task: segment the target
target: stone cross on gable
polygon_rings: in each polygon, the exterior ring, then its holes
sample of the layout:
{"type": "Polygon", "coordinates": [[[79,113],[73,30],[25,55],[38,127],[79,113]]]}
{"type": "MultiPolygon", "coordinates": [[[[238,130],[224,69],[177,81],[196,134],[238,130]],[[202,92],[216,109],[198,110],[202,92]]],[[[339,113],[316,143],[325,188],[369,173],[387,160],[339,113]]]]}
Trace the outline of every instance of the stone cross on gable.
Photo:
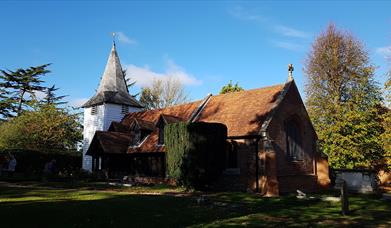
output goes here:
{"type": "Polygon", "coordinates": [[[294,69],[293,64],[288,64],[288,80],[291,81],[293,80],[293,73],[294,69]]]}

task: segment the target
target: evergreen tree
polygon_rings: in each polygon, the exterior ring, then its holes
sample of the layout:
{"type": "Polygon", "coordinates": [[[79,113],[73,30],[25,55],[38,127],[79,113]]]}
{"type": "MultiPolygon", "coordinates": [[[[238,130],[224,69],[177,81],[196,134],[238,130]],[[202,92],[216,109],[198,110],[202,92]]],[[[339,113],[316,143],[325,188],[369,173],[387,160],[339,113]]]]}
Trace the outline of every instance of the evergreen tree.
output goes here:
{"type": "Polygon", "coordinates": [[[0,87],[7,91],[9,97],[2,98],[2,101],[8,102],[8,104],[12,107],[8,107],[8,114],[13,112],[20,115],[23,110],[29,103],[35,99],[35,92],[43,92],[46,88],[41,84],[44,82],[40,77],[45,74],[51,72],[46,69],[50,64],[46,64],[35,67],[30,67],[26,69],[19,68],[15,71],[7,70],[0,70],[1,73],[0,78],[1,78],[0,87]]]}
{"type": "MultiPolygon", "coordinates": [[[[126,68],[125,70],[124,68],[122,71],[124,78],[127,88],[128,94],[130,89],[130,88],[134,86],[136,83],[136,81],[132,81],[132,79],[130,77],[126,78],[127,72],[126,68]]],[[[135,94],[131,96],[135,97],[139,95],[139,93],[135,94]]]]}
{"type": "Polygon", "coordinates": [[[221,89],[219,94],[226,94],[226,93],[242,91],[244,90],[240,85],[239,87],[238,82],[234,85],[233,86],[231,79],[228,84],[223,86],[222,89],[221,89]]]}
{"type": "Polygon", "coordinates": [[[350,34],[339,30],[332,23],[326,30],[317,37],[307,58],[304,69],[307,79],[305,90],[307,97],[306,103],[308,111],[318,135],[321,150],[328,155],[330,165],[335,168],[344,168],[375,167],[382,159],[384,155],[380,136],[383,130],[379,113],[379,106],[381,102],[381,96],[380,89],[374,80],[374,66],[370,64],[368,55],[361,43],[350,34]]]}
{"type": "Polygon", "coordinates": [[[55,85],[52,86],[45,89],[45,96],[42,100],[41,103],[49,105],[51,105],[51,104],[56,106],[61,105],[67,104],[67,102],[61,100],[63,100],[68,95],[56,96],[55,92],[60,88],[56,88],[55,85]]]}
{"type": "Polygon", "coordinates": [[[3,120],[11,116],[13,100],[9,98],[9,92],[6,90],[2,88],[0,88],[0,120],[3,120]]]}

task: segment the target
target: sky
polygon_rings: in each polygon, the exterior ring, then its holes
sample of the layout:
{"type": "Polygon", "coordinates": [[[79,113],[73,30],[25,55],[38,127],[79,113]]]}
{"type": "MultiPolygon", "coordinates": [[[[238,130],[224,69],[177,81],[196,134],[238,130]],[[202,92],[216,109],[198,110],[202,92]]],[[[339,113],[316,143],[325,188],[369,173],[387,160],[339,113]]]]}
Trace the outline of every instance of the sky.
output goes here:
{"type": "Polygon", "coordinates": [[[252,1],[248,2],[236,1],[118,1],[0,1],[0,69],[12,70],[50,63],[51,73],[44,77],[47,85],[55,85],[60,88],[58,95],[66,95],[70,105],[78,106],[94,95],[105,66],[112,44],[112,32],[116,33],[116,44],[123,68],[127,68],[127,75],[136,81],[136,86],[131,89],[132,94],[138,93],[141,87],[150,85],[154,78],[178,77],[184,85],[191,100],[201,99],[209,93],[218,94],[220,88],[231,80],[246,89],[250,89],[283,83],[287,80],[287,64],[292,63],[295,68],[293,75],[303,97],[305,81],[303,66],[314,40],[330,23],[334,23],[339,29],[349,31],[364,44],[373,64],[377,67],[376,78],[381,84],[385,81],[385,71],[391,67],[386,58],[391,54],[391,1],[252,1]]]}

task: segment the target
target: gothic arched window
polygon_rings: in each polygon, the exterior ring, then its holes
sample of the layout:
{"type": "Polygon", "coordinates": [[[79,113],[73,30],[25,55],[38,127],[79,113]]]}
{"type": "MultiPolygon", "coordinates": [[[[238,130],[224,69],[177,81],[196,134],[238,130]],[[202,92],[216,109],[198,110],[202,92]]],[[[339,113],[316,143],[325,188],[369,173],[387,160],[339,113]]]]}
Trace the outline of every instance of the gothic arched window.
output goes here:
{"type": "Polygon", "coordinates": [[[286,141],[286,152],[289,159],[293,161],[298,161],[303,160],[302,139],[301,131],[300,126],[295,119],[291,119],[285,123],[286,141]]]}

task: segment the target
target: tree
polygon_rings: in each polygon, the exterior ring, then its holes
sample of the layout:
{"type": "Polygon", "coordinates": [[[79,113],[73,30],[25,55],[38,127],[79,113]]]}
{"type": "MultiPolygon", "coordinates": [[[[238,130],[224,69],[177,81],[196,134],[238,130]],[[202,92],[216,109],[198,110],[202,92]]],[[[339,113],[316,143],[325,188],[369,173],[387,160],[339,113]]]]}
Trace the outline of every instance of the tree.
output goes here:
{"type": "Polygon", "coordinates": [[[67,104],[67,102],[61,100],[63,100],[68,95],[56,96],[55,92],[60,88],[56,88],[54,84],[53,86],[49,87],[44,90],[45,94],[45,96],[42,100],[41,103],[48,105],[55,105],[55,106],[67,104]]]}
{"type": "Polygon", "coordinates": [[[2,88],[0,88],[0,120],[2,120],[7,118],[11,116],[12,116],[11,113],[13,101],[9,97],[9,92],[6,90],[2,88]]]}
{"type": "Polygon", "coordinates": [[[234,92],[242,91],[244,90],[240,85],[239,87],[238,82],[234,85],[233,86],[231,79],[228,84],[223,86],[221,90],[220,89],[220,94],[224,94],[234,92]]]}
{"type": "Polygon", "coordinates": [[[58,109],[52,104],[48,105],[35,105],[33,110],[26,110],[20,115],[0,124],[0,149],[9,149],[32,150],[47,152],[69,150],[75,150],[77,144],[82,138],[82,127],[78,120],[77,114],[71,114],[65,109],[58,109]]]}
{"type": "Polygon", "coordinates": [[[45,64],[35,67],[30,67],[26,69],[19,68],[15,71],[7,70],[0,70],[1,74],[0,77],[1,81],[0,84],[0,88],[4,88],[8,93],[9,97],[5,98],[2,98],[3,101],[7,101],[11,103],[7,110],[8,114],[14,112],[18,115],[20,115],[24,108],[29,102],[35,99],[35,93],[41,91],[42,93],[45,89],[45,87],[41,85],[44,81],[40,77],[45,74],[51,72],[46,69],[50,64],[45,64]]]}
{"type": "Polygon", "coordinates": [[[383,124],[384,132],[382,135],[383,144],[384,150],[386,153],[386,158],[385,162],[390,166],[391,169],[391,108],[391,69],[388,73],[388,79],[385,84],[385,92],[386,104],[389,106],[385,108],[386,110],[383,116],[383,124]]]}
{"type": "Polygon", "coordinates": [[[380,89],[374,80],[374,66],[370,64],[368,54],[361,43],[350,34],[339,30],[331,23],[326,30],[317,37],[306,60],[304,70],[307,78],[305,90],[307,98],[306,103],[307,108],[318,135],[320,149],[329,156],[329,162],[332,167],[343,168],[375,167],[379,161],[383,158],[384,154],[381,144],[380,136],[383,131],[379,114],[379,106],[381,102],[381,96],[380,89]]]}
{"type": "Polygon", "coordinates": [[[188,98],[185,91],[184,87],[181,82],[177,79],[173,77],[170,77],[165,80],[155,79],[150,87],[146,87],[142,88],[140,99],[140,103],[147,109],[156,109],[168,107],[178,104],[182,104],[188,101],[188,98]]]}
{"type": "MultiPolygon", "coordinates": [[[[135,85],[136,83],[136,81],[133,81],[130,77],[126,78],[127,72],[127,70],[126,69],[122,69],[123,76],[126,84],[128,93],[129,93],[129,89],[135,85]]],[[[140,94],[138,93],[131,96],[135,97],[134,98],[138,96],[140,94]]]]}

